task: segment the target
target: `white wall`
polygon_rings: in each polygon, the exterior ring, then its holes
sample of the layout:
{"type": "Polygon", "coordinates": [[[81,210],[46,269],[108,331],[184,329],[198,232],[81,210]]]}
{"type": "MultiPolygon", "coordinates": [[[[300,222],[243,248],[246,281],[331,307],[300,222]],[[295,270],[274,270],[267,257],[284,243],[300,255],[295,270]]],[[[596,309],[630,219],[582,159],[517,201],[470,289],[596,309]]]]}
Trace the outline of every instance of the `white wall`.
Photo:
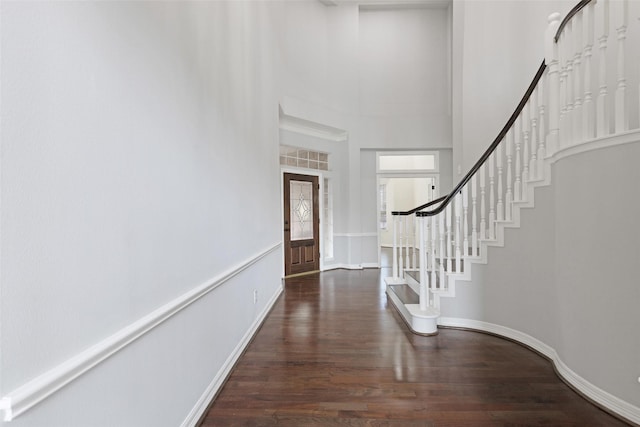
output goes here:
{"type": "Polygon", "coordinates": [[[640,152],[640,142],[592,151],[557,160],[552,169],[552,186],[535,189],[535,208],[521,211],[521,228],[505,230],[505,248],[490,248],[488,265],[472,265],[472,282],[456,285],[456,298],[442,298],[442,316],[484,321],[525,333],[556,350],[563,363],[575,373],[597,387],[637,407],[640,403],[638,376],[640,372],[640,339],[637,332],[640,314],[637,308],[640,296],[635,266],[640,258],[640,231],[634,225],[640,215],[637,184],[640,174],[635,165],[640,152]]]}
{"type": "Polygon", "coordinates": [[[555,243],[556,259],[555,268],[558,315],[559,353],[569,366],[582,377],[626,401],[640,408],[640,336],[636,330],[640,321],[640,286],[635,271],[640,255],[640,228],[634,225],[640,216],[640,206],[638,184],[640,177],[637,161],[640,155],[640,142],[612,148],[594,151],[562,160],[555,166],[555,243]],[[601,360],[608,360],[604,366],[601,360]]]}
{"type": "MultiPolygon", "coordinates": [[[[315,150],[329,154],[329,171],[314,171],[331,180],[333,197],[333,228],[335,234],[343,234],[348,232],[347,224],[349,215],[346,184],[348,175],[349,158],[347,153],[348,149],[346,142],[337,142],[286,130],[280,130],[280,144],[285,145],[315,150]]],[[[334,260],[324,260],[324,266],[329,267],[333,264],[343,264],[347,262],[348,252],[344,239],[334,239],[334,260]]],[[[312,171],[301,169],[299,173],[307,173],[312,171]]],[[[323,252],[322,246],[324,242],[321,242],[321,252],[323,252]]]]}
{"type": "MultiPolygon", "coordinates": [[[[281,5],[243,2],[41,2],[2,2],[2,30],[1,251],[1,395],[5,395],[189,291],[280,242],[276,53],[274,36],[281,5]]],[[[280,285],[279,252],[264,259],[124,349],[14,422],[15,426],[70,425],[180,425],[280,285]],[[254,287],[260,294],[258,306],[251,302],[254,287]]]]}
{"type": "MultiPolygon", "coordinates": [[[[377,258],[377,235],[378,231],[377,206],[377,189],[376,150],[370,150],[366,149],[361,151],[360,156],[361,187],[362,191],[358,200],[361,207],[361,225],[362,233],[370,236],[368,244],[374,245],[374,251],[369,251],[367,256],[364,262],[374,262],[377,258]]],[[[438,150],[439,164],[439,185],[438,194],[443,195],[449,193],[452,189],[452,151],[449,149],[438,150]]],[[[427,200],[417,200],[409,209],[418,206],[427,200]]]]}
{"type": "Polygon", "coordinates": [[[433,8],[373,9],[361,8],[359,24],[359,105],[361,117],[362,146],[368,148],[401,147],[405,148],[424,147],[442,148],[451,146],[449,101],[450,97],[448,74],[449,69],[448,54],[448,12],[446,8],[433,8]]]}
{"type": "Polygon", "coordinates": [[[563,16],[573,7],[575,2],[560,0],[538,0],[506,1],[482,0],[466,1],[453,1],[453,46],[454,76],[453,109],[454,113],[453,132],[456,137],[454,143],[455,171],[460,164],[461,175],[466,173],[498,134],[522,97],[544,57],[544,33],[547,26],[547,17],[553,12],[560,12],[563,16]]]}
{"type": "MultiPolygon", "coordinates": [[[[283,83],[281,103],[286,114],[347,131],[345,176],[341,176],[342,196],[347,201],[343,211],[337,215],[347,222],[336,227],[336,261],[350,266],[377,263],[376,243],[375,162],[363,164],[361,156],[364,150],[379,148],[388,149],[441,149],[451,147],[451,130],[449,110],[448,54],[447,50],[449,33],[446,8],[428,8],[361,10],[356,2],[345,2],[333,7],[325,7],[319,1],[309,2],[288,2],[284,12],[284,24],[278,34],[281,45],[283,83]]],[[[445,165],[446,172],[442,172],[442,182],[450,182],[451,167],[445,165]]],[[[451,165],[450,152],[441,162],[451,165]]],[[[292,140],[295,136],[287,135],[285,139],[292,140]]]]}

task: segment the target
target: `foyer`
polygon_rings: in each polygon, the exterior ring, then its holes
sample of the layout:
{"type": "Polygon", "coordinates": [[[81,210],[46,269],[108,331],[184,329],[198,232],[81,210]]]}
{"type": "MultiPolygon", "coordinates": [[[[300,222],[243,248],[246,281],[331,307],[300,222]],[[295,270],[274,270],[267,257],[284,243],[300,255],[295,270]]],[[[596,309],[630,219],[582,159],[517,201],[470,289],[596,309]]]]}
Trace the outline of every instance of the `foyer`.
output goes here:
{"type": "Polygon", "coordinates": [[[436,337],[413,335],[387,300],[384,283],[385,269],[366,269],[361,271],[338,270],[287,279],[284,291],[232,372],[223,388],[202,420],[200,426],[345,426],[491,426],[526,425],[614,427],[627,425],[588,402],[559,379],[549,361],[526,347],[498,337],[468,330],[440,329],[436,337]]]}
{"type": "Polygon", "coordinates": [[[640,259],[640,167],[640,0],[365,0],[39,1],[0,0],[0,427],[196,427],[208,409],[227,411],[208,425],[242,424],[459,425],[497,424],[608,425],[601,412],[568,390],[555,376],[620,418],[640,425],[640,286],[635,267],[640,259]],[[285,283],[287,252],[322,274],[285,283]],[[295,234],[287,220],[285,178],[299,174],[293,215],[299,219],[295,234]],[[430,185],[399,191],[395,179],[431,178],[430,185]],[[413,298],[398,298],[395,312],[387,304],[400,286],[413,298]],[[387,266],[387,296],[377,268],[387,266]],[[452,327],[481,330],[504,338],[459,330],[452,327]],[[439,333],[429,338],[408,333],[407,323],[419,334],[439,333]],[[397,159],[423,157],[409,166],[397,159]],[[552,360],[551,365],[522,344],[552,360]]]}

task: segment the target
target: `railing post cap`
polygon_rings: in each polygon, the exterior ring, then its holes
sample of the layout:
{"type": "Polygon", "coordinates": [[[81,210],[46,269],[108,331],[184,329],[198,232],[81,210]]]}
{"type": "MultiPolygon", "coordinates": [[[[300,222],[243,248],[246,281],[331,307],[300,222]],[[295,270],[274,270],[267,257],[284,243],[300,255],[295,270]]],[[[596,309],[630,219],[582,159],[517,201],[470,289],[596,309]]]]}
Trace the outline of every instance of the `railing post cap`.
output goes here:
{"type": "Polygon", "coordinates": [[[551,13],[548,17],[548,23],[550,23],[550,24],[557,21],[559,22],[561,19],[561,14],[558,12],[553,12],[555,13],[551,13]]]}

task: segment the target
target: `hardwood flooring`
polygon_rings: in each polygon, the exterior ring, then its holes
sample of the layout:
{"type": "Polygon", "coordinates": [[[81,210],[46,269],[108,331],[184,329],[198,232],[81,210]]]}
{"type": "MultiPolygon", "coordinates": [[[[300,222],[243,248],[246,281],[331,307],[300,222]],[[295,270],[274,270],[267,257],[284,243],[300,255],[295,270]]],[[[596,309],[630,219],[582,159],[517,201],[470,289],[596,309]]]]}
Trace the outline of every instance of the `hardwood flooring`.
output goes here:
{"type": "Polygon", "coordinates": [[[201,426],[445,426],[623,426],[628,425],[594,406],[574,392],[557,377],[550,362],[530,350],[510,341],[482,333],[441,328],[437,336],[425,337],[412,334],[387,301],[379,269],[358,271],[339,270],[287,279],[285,290],[240,360],[202,421],[201,426]]]}

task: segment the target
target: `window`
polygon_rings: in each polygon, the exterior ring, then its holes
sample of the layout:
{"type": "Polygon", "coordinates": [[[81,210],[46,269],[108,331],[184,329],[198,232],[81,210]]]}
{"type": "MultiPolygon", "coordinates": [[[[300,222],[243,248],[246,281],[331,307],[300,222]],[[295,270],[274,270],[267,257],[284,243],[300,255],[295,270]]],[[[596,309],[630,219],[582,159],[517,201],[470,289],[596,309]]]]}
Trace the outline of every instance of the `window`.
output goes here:
{"type": "Polygon", "coordinates": [[[333,214],[332,191],[332,181],[328,178],[324,178],[323,201],[323,215],[324,225],[323,229],[324,233],[324,258],[333,258],[334,254],[333,241],[333,214]]]}
{"type": "Polygon", "coordinates": [[[319,152],[300,148],[281,145],[280,148],[280,164],[283,166],[290,166],[310,169],[328,171],[328,153],[319,152]]]}
{"type": "Polygon", "coordinates": [[[406,173],[425,172],[438,172],[438,152],[422,152],[388,152],[378,153],[377,160],[378,172],[406,173]]]}
{"type": "Polygon", "coordinates": [[[379,184],[379,198],[380,202],[379,217],[379,225],[380,229],[387,229],[387,184],[379,184]]]}
{"type": "MultiPolygon", "coordinates": [[[[324,171],[329,171],[329,154],[322,152],[296,147],[280,145],[280,165],[294,167],[324,171]]],[[[323,200],[321,217],[322,221],[321,224],[323,232],[322,239],[322,248],[324,259],[330,259],[334,257],[333,214],[333,184],[330,178],[325,176],[323,179],[323,200]]],[[[306,211],[299,194],[296,194],[296,199],[292,193],[291,200],[295,200],[299,203],[294,207],[299,210],[292,213],[292,219],[294,214],[302,218],[306,211]]]]}

